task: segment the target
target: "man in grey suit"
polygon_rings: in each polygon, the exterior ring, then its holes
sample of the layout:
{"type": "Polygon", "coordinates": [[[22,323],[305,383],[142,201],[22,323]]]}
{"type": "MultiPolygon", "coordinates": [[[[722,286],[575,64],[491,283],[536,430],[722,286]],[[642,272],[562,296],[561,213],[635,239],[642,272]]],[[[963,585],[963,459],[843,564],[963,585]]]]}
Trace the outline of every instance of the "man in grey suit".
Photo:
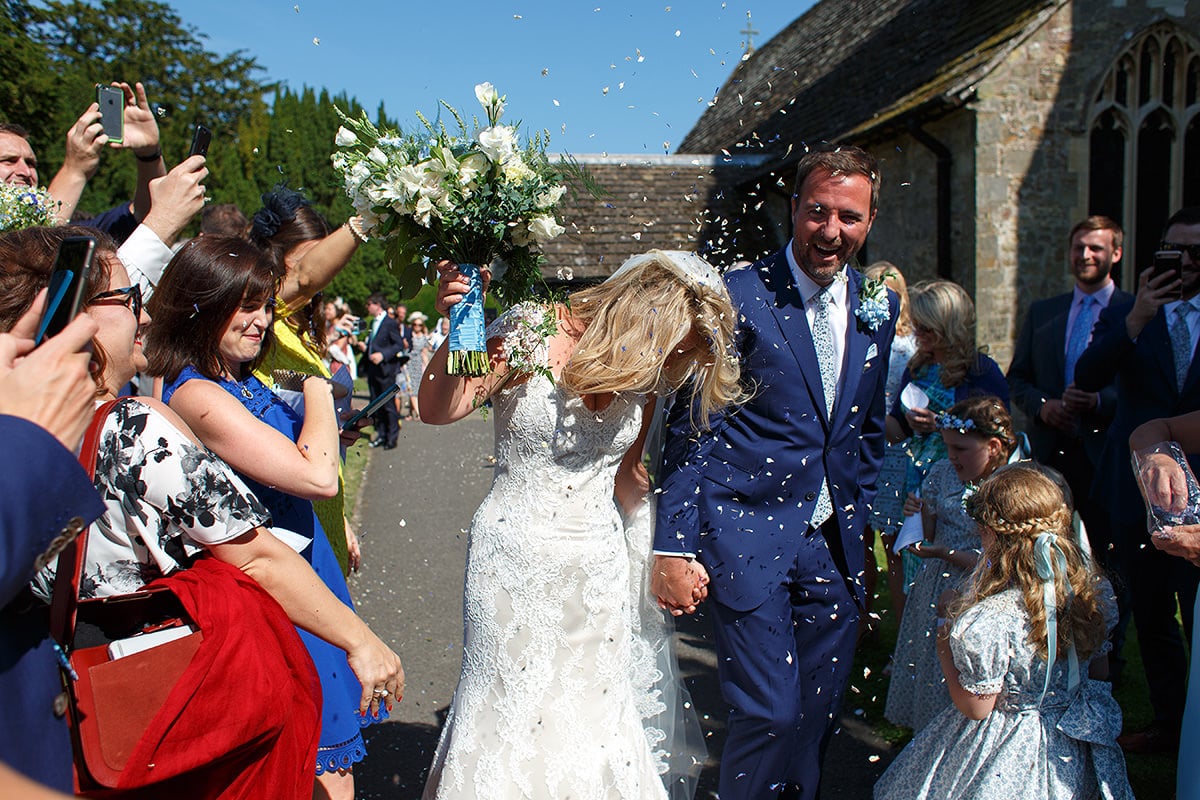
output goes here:
{"type": "Polygon", "coordinates": [[[1073,291],[1034,302],[1027,313],[1007,376],[1013,403],[1029,417],[1029,438],[1037,461],[1063,472],[1085,524],[1092,549],[1101,563],[1108,564],[1112,539],[1108,517],[1103,508],[1091,499],[1093,479],[1108,427],[1115,413],[1116,387],[1110,383],[1097,392],[1083,392],[1074,385],[1074,366],[1090,341],[1093,328],[1102,311],[1114,301],[1132,300],[1131,296],[1117,288],[1111,276],[1112,267],[1122,258],[1123,232],[1119,224],[1105,216],[1091,216],[1075,225],[1069,233],[1070,265],[1076,282],[1073,291]]]}

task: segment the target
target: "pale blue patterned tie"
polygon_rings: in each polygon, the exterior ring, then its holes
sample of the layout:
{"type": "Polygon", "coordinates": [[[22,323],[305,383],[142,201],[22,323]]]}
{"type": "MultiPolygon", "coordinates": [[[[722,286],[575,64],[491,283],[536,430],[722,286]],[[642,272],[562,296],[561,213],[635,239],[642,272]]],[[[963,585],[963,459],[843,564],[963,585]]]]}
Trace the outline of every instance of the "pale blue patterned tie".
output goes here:
{"type": "MultiPolygon", "coordinates": [[[[836,369],[836,358],[830,322],[829,309],[832,299],[828,288],[824,288],[814,297],[815,309],[813,324],[813,339],[820,370],[827,417],[831,417],[836,395],[837,374],[836,369]]],[[[819,527],[834,513],[827,478],[822,483],[810,524],[814,529],[819,527]]]]}
{"type": "Polygon", "coordinates": [[[1074,381],[1075,367],[1081,355],[1086,349],[1089,342],[1096,314],[1096,298],[1086,294],[1082,299],[1067,343],[1066,360],[1064,375],[1065,386],[1070,386],[1074,381]]]}
{"type": "Polygon", "coordinates": [[[1187,322],[1187,315],[1193,311],[1193,307],[1190,301],[1182,301],[1174,310],[1173,314],[1174,318],[1169,331],[1171,341],[1178,389],[1182,389],[1189,369],[1192,357],[1191,335],[1187,322]]]}

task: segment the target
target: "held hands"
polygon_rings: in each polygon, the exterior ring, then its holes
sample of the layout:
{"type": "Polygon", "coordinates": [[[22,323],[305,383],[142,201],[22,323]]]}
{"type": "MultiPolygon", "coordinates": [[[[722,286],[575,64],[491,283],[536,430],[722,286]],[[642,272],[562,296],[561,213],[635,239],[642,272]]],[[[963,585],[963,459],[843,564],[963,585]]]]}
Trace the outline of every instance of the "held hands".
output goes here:
{"type": "Polygon", "coordinates": [[[659,607],[675,616],[694,613],[699,603],[707,597],[709,578],[703,566],[695,559],[679,556],[655,555],[651,580],[651,592],[657,599],[659,607]]]}
{"type": "Polygon", "coordinates": [[[907,411],[905,415],[907,421],[912,430],[916,433],[925,434],[932,434],[936,429],[937,416],[926,408],[914,408],[907,411]]]}
{"type": "Polygon", "coordinates": [[[1097,409],[1099,402],[1096,393],[1083,391],[1076,388],[1073,382],[1064,392],[1062,402],[1066,410],[1074,414],[1087,413],[1097,409]]]}
{"type": "Polygon", "coordinates": [[[90,343],[99,326],[86,315],[80,315],[58,335],[45,341],[35,351],[33,340],[44,304],[45,290],[41,291],[31,307],[9,333],[0,334],[0,413],[23,418],[44,428],[69,450],[76,449],[92,419],[96,387],[89,370],[91,359],[90,343]]]}

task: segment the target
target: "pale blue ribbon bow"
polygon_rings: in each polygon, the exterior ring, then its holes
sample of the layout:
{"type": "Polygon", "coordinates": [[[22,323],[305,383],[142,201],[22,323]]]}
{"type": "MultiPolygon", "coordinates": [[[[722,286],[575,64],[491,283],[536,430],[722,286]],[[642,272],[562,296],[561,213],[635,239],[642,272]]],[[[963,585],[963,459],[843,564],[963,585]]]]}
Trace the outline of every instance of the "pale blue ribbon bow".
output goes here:
{"type": "MultiPolygon", "coordinates": [[[[1057,537],[1054,533],[1044,532],[1037,536],[1034,547],[1035,564],[1037,572],[1043,583],[1043,600],[1047,615],[1047,649],[1048,653],[1045,682],[1039,704],[1047,692],[1057,654],[1057,596],[1054,579],[1055,566],[1065,577],[1067,572],[1066,558],[1057,542],[1057,537]]],[[[1076,650],[1073,641],[1068,649],[1068,688],[1073,691],[1080,683],[1080,669],[1076,650]]],[[[1068,604],[1071,598],[1069,594],[1068,604]]]]}

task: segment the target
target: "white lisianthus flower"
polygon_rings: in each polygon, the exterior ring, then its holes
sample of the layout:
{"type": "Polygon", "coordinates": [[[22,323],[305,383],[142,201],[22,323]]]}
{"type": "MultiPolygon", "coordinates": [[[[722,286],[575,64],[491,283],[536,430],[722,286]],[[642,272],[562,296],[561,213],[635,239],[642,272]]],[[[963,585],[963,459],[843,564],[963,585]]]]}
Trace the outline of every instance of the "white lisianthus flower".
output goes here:
{"type": "Polygon", "coordinates": [[[553,216],[548,215],[544,215],[533,218],[529,223],[529,231],[539,244],[543,244],[555,238],[564,232],[565,228],[558,223],[553,216]]]}
{"type": "Polygon", "coordinates": [[[429,197],[423,195],[418,198],[413,211],[413,216],[416,222],[422,226],[428,228],[430,224],[430,220],[434,207],[433,203],[429,197]]]}
{"type": "Polygon", "coordinates": [[[371,176],[371,169],[363,162],[361,161],[354,164],[345,174],[345,187],[348,194],[355,194],[371,176]]]}
{"type": "Polygon", "coordinates": [[[487,114],[489,120],[493,125],[499,120],[503,113],[503,99],[489,81],[476,85],[475,90],[476,97],[487,114]]]}
{"type": "MultiPolygon", "coordinates": [[[[534,238],[526,224],[520,223],[509,223],[510,233],[511,239],[513,244],[519,247],[524,247],[534,244],[534,238]]],[[[492,279],[495,280],[494,274],[492,279]]]]}
{"type": "Polygon", "coordinates": [[[345,147],[354,145],[358,143],[358,138],[354,133],[342,125],[338,130],[335,137],[335,144],[340,147],[345,147]]]}
{"type": "Polygon", "coordinates": [[[557,185],[537,195],[535,203],[539,209],[548,209],[554,207],[564,195],[566,191],[566,187],[562,185],[557,185]]]}
{"type": "Polygon", "coordinates": [[[361,226],[364,233],[370,236],[379,225],[381,221],[380,217],[370,208],[366,208],[358,211],[358,213],[361,218],[361,226]]]}
{"type": "Polygon", "coordinates": [[[478,175],[486,171],[489,167],[489,163],[487,157],[479,153],[473,153],[459,162],[458,177],[460,184],[465,186],[473,182],[478,175]]]}
{"type": "Polygon", "coordinates": [[[424,170],[422,166],[409,164],[402,167],[398,170],[397,178],[401,183],[409,196],[415,195],[422,187],[424,180],[424,170]]]}
{"type": "Polygon", "coordinates": [[[387,166],[388,162],[388,158],[379,147],[373,147],[367,154],[368,159],[381,166],[387,166]]]}
{"type": "Polygon", "coordinates": [[[481,130],[478,137],[480,147],[486,156],[494,163],[503,163],[514,154],[516,141],[515,132],[511,127],[495,125],[481,130]]]}

